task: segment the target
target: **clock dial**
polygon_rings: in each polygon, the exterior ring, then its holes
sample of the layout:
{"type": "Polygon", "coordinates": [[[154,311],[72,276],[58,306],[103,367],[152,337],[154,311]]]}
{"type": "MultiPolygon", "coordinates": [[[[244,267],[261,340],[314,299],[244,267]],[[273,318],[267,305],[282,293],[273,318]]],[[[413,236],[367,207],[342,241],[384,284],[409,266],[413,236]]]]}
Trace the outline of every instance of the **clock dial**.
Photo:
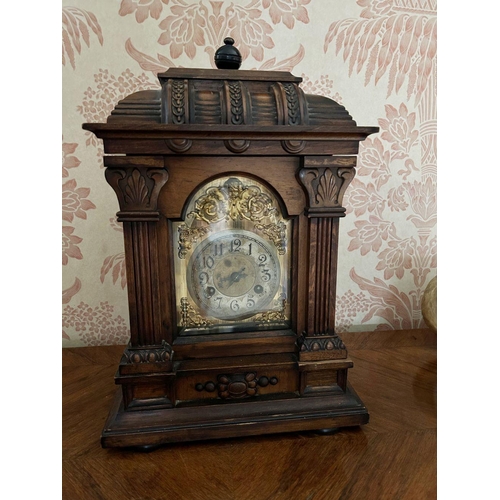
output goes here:
{"type": "Polygon", "coordinates": [[[179,331],[179,335],[194,335],[228,333],[286,328],[290,321],[290,277],[291,255],[289,248],[292,220],[284,217],[282,205],[273,190],[257,178],[240,175],[232,175],[212,179],[202,184],[192,193],[183,209],[183,218],[172,222],[172,230],[174,250],[175,296],[179,331]]]}
{"type": "Polygon", "coordinates": [[[187,266],[188,290],[194,301],[205,314],[226,321],[234,321],[251,317],[267,309],[279,291],[281,270],[279,260],[272,244],[250,231],[235,229],[215,233],[201,242],[194,251],[187,266]]]}

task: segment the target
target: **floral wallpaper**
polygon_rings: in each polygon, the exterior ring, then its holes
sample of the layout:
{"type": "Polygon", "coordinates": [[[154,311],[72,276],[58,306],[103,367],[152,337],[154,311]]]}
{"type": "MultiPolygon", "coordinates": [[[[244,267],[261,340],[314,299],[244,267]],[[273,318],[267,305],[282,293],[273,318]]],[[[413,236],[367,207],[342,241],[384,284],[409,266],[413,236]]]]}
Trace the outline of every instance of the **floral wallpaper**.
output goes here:
{"type": "Polygon", "coordinates": [[[160,88],[155,75],[171,66],[213,68],[213,55],[226,36],[232,36],[243,57],[242,69],[279,70],[302,76],[304,92],[325,95],[344,105],[360,126],[379,126],[381,132],[362,142],[356,177],[343,198],[348,215],[341,220],[337,309],[337,331],[422,328],[421,297],[428,282],[436,275],[436,47],[437,41],[436,0],[212,0],[62,0],[63,133],[62,140],[62,186],[63,346],[125,344],[129,336],[125,269],[121,225],[115,221],[119,203],[104,179],[102,142],[81,128],[83,122],[104,122],[118,100],[135,91],[160,88]]]}

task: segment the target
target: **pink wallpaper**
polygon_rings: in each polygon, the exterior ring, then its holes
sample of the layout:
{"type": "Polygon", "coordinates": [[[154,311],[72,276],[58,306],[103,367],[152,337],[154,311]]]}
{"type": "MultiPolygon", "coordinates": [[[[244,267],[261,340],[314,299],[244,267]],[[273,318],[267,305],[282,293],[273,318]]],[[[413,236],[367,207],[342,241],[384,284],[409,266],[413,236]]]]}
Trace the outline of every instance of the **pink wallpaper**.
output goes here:
{"type": "Polygon", "coordinates": [[[304,92],[326,95],[345,105],[359,125],[378,125],[381,131],[362,143],[356,176],[345,196],[347,217],[341,221],[337,315],[337,331],[413,328],[424,326],[420,308],[423,289],[436,274],[436,1],[430,0],[241,0],[126,0],[111,2],[74,0],[63,3],[62,49],[63,83],[62,192],[63,346],[121,344],[128,341],[128,322],[126,284],[121,225],[114,218],[119,206],[103,175],[101,142],[80,127],[83,122],[104,122],[119,99],[138,90],[159,88],[155,74],[172,66],[212,68],[214,53],[226,36],[232,36],[244,59],[242,69],[286,70],[303,77],[304,92]]]}

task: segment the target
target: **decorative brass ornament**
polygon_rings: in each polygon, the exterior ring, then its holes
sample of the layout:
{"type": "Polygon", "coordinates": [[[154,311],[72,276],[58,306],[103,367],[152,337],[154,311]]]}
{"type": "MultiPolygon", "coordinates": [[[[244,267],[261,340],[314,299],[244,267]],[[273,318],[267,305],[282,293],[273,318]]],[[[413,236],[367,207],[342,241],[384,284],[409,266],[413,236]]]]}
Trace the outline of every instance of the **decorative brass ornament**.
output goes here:
{"type": "Polygon", "coordinates": [[[256,224],[255,228],[263,232],[276,247],[280,255],[284,255],[286,252],[286,225],[281,221],[275,224],[256,224]]]}
{"type": "Polygon", "coordinates": [[[198,314],[196,312],[186,297],[182,297],[180,303],[181,301],[181,326],[186,327],[200,327],[211,326],[212,324],[210,321],[203,318],[198,314]]]}
{"type": "Polygon", "coordinates": [[[195,243],[204,236],[209,233],[210,229],[209,227],[188,227],[185,223],[181,223],[178,228],[179,236],[179,243],[178,254],[179,258],[183,259],[192,248],[193,243],[195,243]]]}
{"type": "Polygon", "coordinates": [[[271,323],[283,321],[286,321],[286,317],[285,312],[287,303],[286,299],[281,298],[277,302],[280,304],[279,309],[271,310],[267,311],[256,316],[255,321],[258,323],[271,323]]]}
{"type": "MultiPolygon", "coordinates": [[[[264,233],[273,244],[277,247],[279,254],[283,255],[286,251],[287,245],[285,224],[280,220],[280,212],[274,205],[273,199],[267,194],[262,192],[261,188],[255,185],[244,185],[238,178],[230,178],[220,186],[213,186],[206,189],[203,195],[195,200],[193,211],[187,214],[187,218],[192,218],[210,225],[229,220],[235,221],[246,220],[256,223],[254,228],[264,233]]],[[[178,227],[186,244],[191,243],[210,230],[206,228],[195,228],[188,234],[190,230],[186,227],[178,227]]],[[[183,259],[187,246],[179,247],[179,256],[183,259]]]]}

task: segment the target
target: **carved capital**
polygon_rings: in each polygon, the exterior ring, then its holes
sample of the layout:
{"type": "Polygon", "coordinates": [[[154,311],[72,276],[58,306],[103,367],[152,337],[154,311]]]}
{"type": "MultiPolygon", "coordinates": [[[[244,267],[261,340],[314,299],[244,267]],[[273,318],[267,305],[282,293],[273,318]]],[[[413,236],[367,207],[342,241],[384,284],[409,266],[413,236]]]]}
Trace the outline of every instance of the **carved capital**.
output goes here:
{"type": "Polygon", "coordinates": [[[118,221],[153,221],[158,220],[159,216],[157,204],[159,192],[168,179],[168,173],[166,169],[154,168],[142,168],[134,166],[119,168],[108,168],[105,173],[106,179],[117,195],[120,207],[120,211],[118,214],[118,221]]]}
{"type": "Polygon", "coordinates": [[[342,206],[342,202],[345,191],[355,174],[354,169],[325,167],[321,168],[309,168],[300,170],[299,177],[308,194],[309,204],[307,212],[309,216],[313,216],[318,217],[322,214],[330,214],[339,213],[343,214],[346,210],[342,206]]]}
{"type": "Polygon", "coordinates": [[[330,157],[321,159],[307,159],[304,167],[299,172],[299,178],[307,193],[308,197],[308,206],[306,211],[309,217],[339,216],[344,216],[345,209],[342,205],[343,198],[345,191],[355,175],[355,171],[354,167],[356,159],[353,157],[330,157]]]}

